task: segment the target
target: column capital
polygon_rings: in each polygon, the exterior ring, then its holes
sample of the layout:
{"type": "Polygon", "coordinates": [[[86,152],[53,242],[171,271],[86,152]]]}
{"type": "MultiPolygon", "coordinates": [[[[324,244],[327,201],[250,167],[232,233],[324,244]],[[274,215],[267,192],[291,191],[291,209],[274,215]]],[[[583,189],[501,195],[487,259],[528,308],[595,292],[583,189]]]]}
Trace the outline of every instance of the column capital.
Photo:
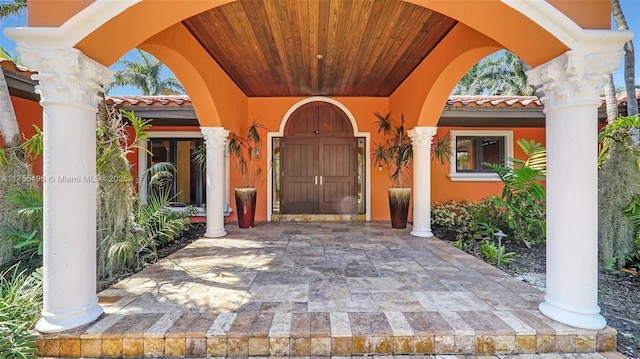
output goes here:
{"type": "Polygon", "coordinates": [[[38,72],[31,77],[40,83],[35,87],[35,92],[40,94],[41,98],[40,102],[43,106],[48,103],[62,103],[72,105],[85,106],[95,111],[101,99],[97,94],[103,90],[101,86],[110,82],[114,72],[107,67],[91,59],[75,48],[38,49],[32,48],[17,48],[26,66],[38,72]]]}
{"type": "Polygon", "coordinates": [[[407,132],[412,141],[413,148],[414,147],[430,148],[432,143],[433,136],[437,133],[437,127],[415,127],[407,132]]]}
{"type": "Polygon", "coordinates": [[[578,51],[572,50],[527,72],[528,80],[534,85],[540,85],[541,99],[545,107],[545,113],[549,110],[563,105],[580,103],[600,106],[598,86],[604,79],[604,74],[610,73],[618,68],[620,59],[625,52],[621,50],[617,51],[613,50],[591,51],[582,50],[578,51]]]}
{"type": "Polygon", "coordinates": [[[201,131],[204,137],[207,147],[214,148],[215,146],[224,148],[226,144],[227,137],[230,131],[225,129],[222,127],[201,127],[201,131]]]}

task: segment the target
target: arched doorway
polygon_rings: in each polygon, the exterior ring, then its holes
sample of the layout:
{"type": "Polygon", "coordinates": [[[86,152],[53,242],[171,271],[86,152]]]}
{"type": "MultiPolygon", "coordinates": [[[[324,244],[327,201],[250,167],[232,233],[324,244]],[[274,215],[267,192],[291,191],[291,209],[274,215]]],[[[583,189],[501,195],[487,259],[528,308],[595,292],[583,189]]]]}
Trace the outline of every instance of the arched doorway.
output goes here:
{"type": "Polygon", "coordinates": [[[354,130],[346,113],[333,104],[321,101],[315,101],[303,105],[296,109],[288,119],[282,136],[278,142],[280,161],[277,171],[279,178],[279,212],[284,215],[317,214],[355,215],[359,212],[359,191],[362,187],[362,171],[359,171],[359,152],[362,152],[364,141],[354,136],[354,130]]]}

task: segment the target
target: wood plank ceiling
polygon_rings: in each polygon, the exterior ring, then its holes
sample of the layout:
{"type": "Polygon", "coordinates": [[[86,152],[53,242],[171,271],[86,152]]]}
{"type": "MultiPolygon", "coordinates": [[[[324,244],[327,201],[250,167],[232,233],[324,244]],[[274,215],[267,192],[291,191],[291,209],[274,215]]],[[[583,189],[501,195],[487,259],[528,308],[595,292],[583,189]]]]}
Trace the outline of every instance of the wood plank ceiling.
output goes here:
{"type": "Polygon", "coordinates": [[[389,96],[455,25],[456,21],[443,15],[418,6],[398,0],[239,0],[207,11],[183,21],[184,25],[244,92],[248,97],[299,96],[321,95],[330,96],[389,96]]]}

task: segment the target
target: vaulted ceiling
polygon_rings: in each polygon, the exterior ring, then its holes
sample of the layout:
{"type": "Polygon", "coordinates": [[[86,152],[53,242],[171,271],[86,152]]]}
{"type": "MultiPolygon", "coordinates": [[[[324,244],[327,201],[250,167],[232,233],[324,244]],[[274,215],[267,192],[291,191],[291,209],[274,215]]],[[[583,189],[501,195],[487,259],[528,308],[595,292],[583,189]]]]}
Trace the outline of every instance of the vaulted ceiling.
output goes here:
{"type": "Polygon", "coordinates": [[[185,26],[248,97],[329,95],[336,96],[389,96],[458,22],[436,12],[399,0],[264,0],[240,0],[204,12],[183,21],[185,26]]]}

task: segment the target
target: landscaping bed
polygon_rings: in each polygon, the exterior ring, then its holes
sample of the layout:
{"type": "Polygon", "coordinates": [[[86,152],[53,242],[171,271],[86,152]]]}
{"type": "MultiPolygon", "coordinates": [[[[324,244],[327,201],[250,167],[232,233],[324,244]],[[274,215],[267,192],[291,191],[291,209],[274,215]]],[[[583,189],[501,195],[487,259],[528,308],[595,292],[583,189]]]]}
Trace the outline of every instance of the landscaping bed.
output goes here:
{"type": "MultiPolygon", "coordinates": [[[[599,275],[599,304],[602,310],[602,314],[607,321],[608,325],[618,330],[617,342],[618,346],[618,351],[626,355],[630,358],[640,358],[640,301],[638,295],[640,291],[640,275],[622,271],[609,271],[601,269],[599,275]]],[[[505,252],[514,252],[512,263],[501,266],[503,270],[542,290],[545,290],[546,253],[545,244],[532,245],[530,249],[522,243],[514,243],[510,241],[505,241],[505,252]]],[[[457,230],[446,227],[434,227],[433,232],[435,236],[443,240],[451,242],[456,240],[457,230]]],[[[478,249],[474,248],[468,248],[467,252],[479,257],[478,249]]]]}

